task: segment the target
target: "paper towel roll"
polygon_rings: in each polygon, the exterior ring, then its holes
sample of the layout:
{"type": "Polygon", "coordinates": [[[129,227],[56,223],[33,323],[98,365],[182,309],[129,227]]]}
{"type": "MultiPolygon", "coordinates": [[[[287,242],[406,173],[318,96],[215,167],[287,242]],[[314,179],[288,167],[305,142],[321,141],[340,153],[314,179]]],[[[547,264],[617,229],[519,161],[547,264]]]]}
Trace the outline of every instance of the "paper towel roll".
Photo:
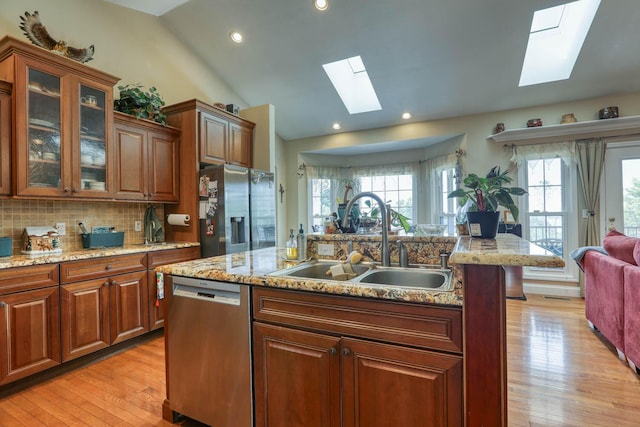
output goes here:
{"type": "Polygon", "coordinates": [[[168,215],[167,220],[168,224],[172,225],[181,226],[187,226],[189,225],[190,217],[188,214],[172,214],[168,215]]]}

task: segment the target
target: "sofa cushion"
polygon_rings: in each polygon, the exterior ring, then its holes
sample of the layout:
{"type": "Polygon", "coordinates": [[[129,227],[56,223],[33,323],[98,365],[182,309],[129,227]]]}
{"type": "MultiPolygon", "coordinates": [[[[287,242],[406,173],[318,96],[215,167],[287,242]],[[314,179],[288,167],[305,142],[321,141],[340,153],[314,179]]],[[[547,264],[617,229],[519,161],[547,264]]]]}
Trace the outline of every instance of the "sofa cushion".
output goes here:
{"type": "MultiPolygon", "coordinates": [[[[636,244],[640,239],[627,236],[615,230],[611,230],[603,239],[603,246],[609,255],[633,265],[638,265],[634,256],[634,252],[636,244]]],[[[640,260],[640,251],[638,254],[640,260]]]]}

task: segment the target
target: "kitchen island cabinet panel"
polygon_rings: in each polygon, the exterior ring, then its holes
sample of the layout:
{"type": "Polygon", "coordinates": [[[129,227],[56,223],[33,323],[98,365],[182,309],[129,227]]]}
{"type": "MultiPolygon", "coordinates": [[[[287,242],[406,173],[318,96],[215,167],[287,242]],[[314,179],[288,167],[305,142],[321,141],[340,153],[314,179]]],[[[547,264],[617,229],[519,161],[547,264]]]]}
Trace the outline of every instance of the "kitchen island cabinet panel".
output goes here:
{"type": "Polygon", "coordinates": [[[20,379],[57,365],[61,363],[60,342],[60,323],[59,290],[58,285],[39,289],[0,295],[0,385],[20,379]]]}
{"type": "Polygon", "coordinates": [[[340,427],[340,358],[338,353],[340,338],[254,322],[254,345],[255,397],[256,427],[298,426],[313,427],[340,427]]]}
{"type": "Polygon", "coordinates": [[[442,427],[462,425],[462,357],[379,343],[345,338],[341,341],[343,365],[343,426],[372,427],[384,427],[393,425],[411,427],[442,427]]]}

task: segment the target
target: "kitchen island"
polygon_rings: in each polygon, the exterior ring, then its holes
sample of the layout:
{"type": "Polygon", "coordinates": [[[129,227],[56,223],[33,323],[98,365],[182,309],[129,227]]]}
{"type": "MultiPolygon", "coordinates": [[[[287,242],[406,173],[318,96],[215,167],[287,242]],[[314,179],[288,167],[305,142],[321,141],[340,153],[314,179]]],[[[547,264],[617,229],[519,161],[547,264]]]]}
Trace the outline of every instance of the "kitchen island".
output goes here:
{"type": "MultiPolygon", "coordinates": [[[[272,272],[286,267],[288,263],[282,259],[282,250],[273,248],[181,263],[162,267],[162,271],[171,275],[238,283],[250,285],[253,295],[253,343],[256,426],[265,426],[287,417],[317,419],[314,425],[345,425],[374,426],[397,421],[404,425],[430,425],[507,426],[505,304],[504,265],[559,267],[564,265],[562,259],[513,235],[501,235],[495,240],[460,238],[450,258],[451,265],[461,274],[453,292],[434,293],[430,291],[332,281],[269,276],[272,272]],[[301,408],[299,393],[313,389],[317,399],[305,396],[305,406],[301,408]],[[304,375],[291,377],[288,373],[302,371],[304,375]]],[[[163,409],[165,419],[173,419],[169,395],[163,409]]]]}

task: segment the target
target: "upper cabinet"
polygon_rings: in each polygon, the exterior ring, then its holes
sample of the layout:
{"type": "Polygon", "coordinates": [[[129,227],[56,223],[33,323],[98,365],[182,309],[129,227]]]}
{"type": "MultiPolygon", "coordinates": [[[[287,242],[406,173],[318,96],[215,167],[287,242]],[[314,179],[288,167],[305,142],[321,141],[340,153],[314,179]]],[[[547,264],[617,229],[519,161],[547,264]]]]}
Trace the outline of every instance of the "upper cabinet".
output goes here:
{"type": "Polygon", "coordinates": [[[113,154],[111,129],[108,124],[112,122],[113,88],[118,78],[42,49],[5,36],[0,42],[0,78],[13,83],[14,108],[14,137],[13,154],[15,161],[13,192],[16,196],[64,198],[68,197],[105,198],[113,194],[113,154]]]}
{"type": "Polygon", "coordinates": [[[0,81],[0,195],[10,195],[11,193],[11,140],[12,133],[11,116],[11,96],[12,86],[9,82],[0,81]]]}
{"type": "Polygon", "coordinates": [[[255,124],[230,113],[197,100],[191,100],[185,102],[166,107],[164,111],[170,124],[181,128],[185,133],[185,126],[193,128],[194,148],[198,154],[198,162],[204,164],[214,164],[227,163],[247,167],[252,167],[252,157],[253,131],[255,124]]]}
{"type": "Polygon", "coordinates": [[[178,129],[163,126],[147,120],[139,120],[133,117],[116,111],[114,122],[116,175],[114,184],[115,188],[114,198],[125,200],[143,200],[161,202],[179,202],[179,165],[178,146],[180,133],[178,129]]]}

